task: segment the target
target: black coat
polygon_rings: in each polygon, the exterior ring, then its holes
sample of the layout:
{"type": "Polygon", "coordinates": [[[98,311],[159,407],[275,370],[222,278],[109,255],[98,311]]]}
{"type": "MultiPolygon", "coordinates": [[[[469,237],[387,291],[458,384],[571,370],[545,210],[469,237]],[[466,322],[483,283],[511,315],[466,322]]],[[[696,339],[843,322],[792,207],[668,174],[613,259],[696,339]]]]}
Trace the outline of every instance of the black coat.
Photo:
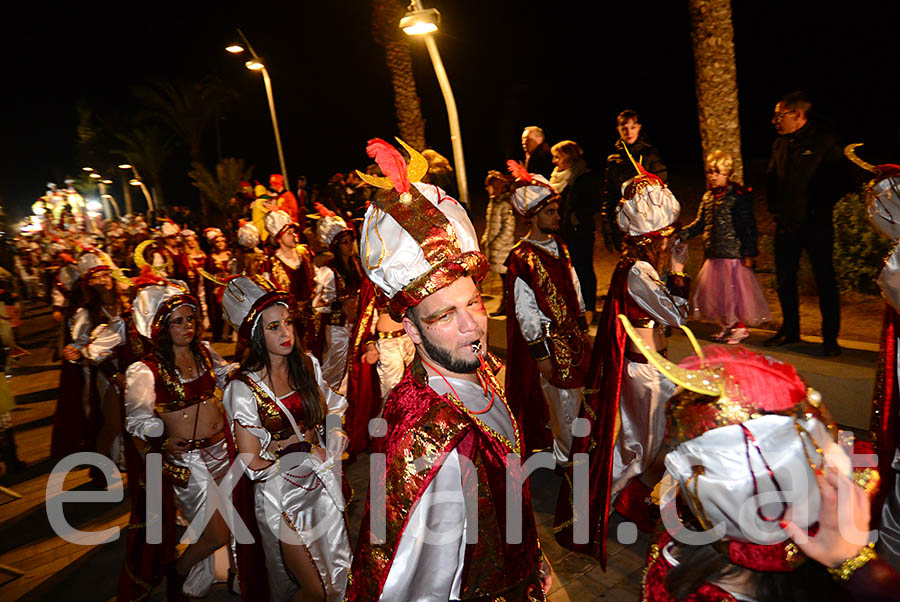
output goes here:
{"type": "Polygon", "coordinates": [[[554,167],[552,160],[552,156],[549,144],[544,142],[535,149],[528,159],[525,166],[528,172],[534,174],[540,174],[549,180],[554,167]]]}
{"type": "Polygon", "coordinates": [[[773,215],[779,230],[789,231],[806,224],[831,224],[832,207],[852,186],[849,165],[844,159],[840,147],[833,135],[811,122],[807,122],[803,127],[790,134],[778,136],[773,143],[771,158],[768,166],[766,187],[768,208],[773,215]]]}

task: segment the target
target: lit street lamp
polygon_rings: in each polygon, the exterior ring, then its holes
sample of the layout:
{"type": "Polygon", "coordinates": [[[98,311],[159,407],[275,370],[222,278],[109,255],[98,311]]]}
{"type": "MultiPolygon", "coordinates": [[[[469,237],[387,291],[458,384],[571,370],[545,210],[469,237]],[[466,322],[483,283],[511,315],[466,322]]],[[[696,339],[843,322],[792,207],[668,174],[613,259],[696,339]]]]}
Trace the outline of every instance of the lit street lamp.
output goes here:
{"type": "MultiPolygon", "coordinates": [[[[271,80],[265,66],[250,44],[247,38],[239,28],[237,31],[251,55],[252,59],[245,62],[246,68],[253,71],[260,71],[263,77],[271,118],[282,175],[284,178],[286,190],[290,190],[290,180],[286,168],[280,134],[277,119],[271,80]]],[[[244,52],[244,46],[236,43],[226,46],[226,51],[233,54],[239,54],[244,52]]]]}
{"type": "Polygon", "coordinates": [[[423,37],[437,77],[447,109],[456,176],[459,192],[459,201],[468,207],[468,189],[458,114],[454,96],[437,46],[432,34],[437,31],[440,20],[440,13],[435,9],[424,9],[420,0],[411,0],[409,11],[401,20],[399,26],[408,35],[419,35],[423,37]]]}
{"type": "Polygon", "coordinates": [[[134,177],[127,182],[132,186],[140,187],[143,193],[148,206],[148,211],[155,211],[155,206],[152,198],[146,186],[143,182],[138,173],[136,168],[132,164],[126,163],[118,164],[118,168],[122,170],[132,170],[134,177]]]}

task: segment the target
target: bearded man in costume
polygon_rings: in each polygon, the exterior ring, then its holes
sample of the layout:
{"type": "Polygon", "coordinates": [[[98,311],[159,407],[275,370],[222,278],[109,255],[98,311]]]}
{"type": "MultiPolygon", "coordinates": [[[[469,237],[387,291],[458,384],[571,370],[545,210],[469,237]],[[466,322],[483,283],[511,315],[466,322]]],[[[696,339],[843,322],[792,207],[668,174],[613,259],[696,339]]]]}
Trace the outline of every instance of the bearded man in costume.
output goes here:
{"type": "Polygon", "coordinates": [[[517,178],[512,195],[513,207],[519,215],[532,221],[529,233],[513,247],[505,263],[508,275],[504,281],[505,289],[509,358],[506,376],[506,386],[518,418],[525,432],[526,446],[531,450],[543,447],[548,408],[555,460],[562,466],[568,461],[572,440],[571,425],[580,412],[587,370],[590,364],[590,346],[584,314],[585,306],[578,277],[572,265],[567,247],[560,236],[559,197],[543,176],[529,173],[515,161],[509,161],[510,170],[517,178]]]}
{"type": "Polygon", "coordinates": [[[416,347],[416,357],[385,402],[386,435],[375,439],[373,451],[385,454],[387,473],[373,477],[370,501],[358,541],[347,596],[348,600],[544,600],[540,573],[542,563],[527,483],[522,484],[522,543],[512,543],[506,528],[506,472],[520,472],[523,443],[517,422],[481,350],[486,347],[487,317],[477,286],[489,268],[485,256],[478,250],[477,235],[462,206],[436,186],[419,183],[428,168],[423,156],[404,144],[411,157],[408,168],[400,153],[383,140],[370,140],[367,151],[387,176],[383,178],[360,176],[381,190],[365,215],[360,244],[363,265],[372,281],[390,298],[389,311],[404,327],[416,347]]]}
{"type": "Polygon", "coordinates": [[[646,343],[663,355],[667,350],[667,327],[683,325],[687,319],[689,280],[683,272],[687,254],[687,245],[675,244],[681,205],[660,179],[634,162],[638,174],[622,186],[623,197],[617,208],[617,223],[625,235],[622,255],[613,274],[598,328],[587,385],[594,392],[585,398],[582,415],[591,422],[590,435],[576,440],[572,454],[589,454],[590,542],[574,543],[572,526],[574,515],[571,486],[564,480],[558,499],[554,530],[561,545],[598,556],[605,568],[607,520],[612,507],[643,530],[652,532],[654,521],[649,495],[663,473],[662,447],[665,430],[665,404],[675,387],[649,365],[636,347],[628,341],[616,316],[623,313],[630,318],[646,343]],[[668,283],[663,282],[661,274],[668,267],[668,283]]]}

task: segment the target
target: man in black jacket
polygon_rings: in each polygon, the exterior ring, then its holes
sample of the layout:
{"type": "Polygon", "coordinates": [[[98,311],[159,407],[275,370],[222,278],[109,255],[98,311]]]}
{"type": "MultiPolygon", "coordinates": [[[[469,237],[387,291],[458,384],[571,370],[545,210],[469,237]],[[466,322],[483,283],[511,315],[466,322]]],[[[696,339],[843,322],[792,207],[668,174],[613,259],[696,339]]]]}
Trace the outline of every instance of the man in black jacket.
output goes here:
{"type": "Polygon", "coordinates": [[[523,130],[522,137],[522,146],[525,153],[525,167],[528,172],[534,174],[540,174],[549,179],[553,169],[550,145],[546,142],[543,130],[539,127],[535,126],[528,126],[523,130]]]}
{"type": "Polygon", "coordinates": [[[603,232],[605,245],[609,251],[617,251],[621,249],[622,233],[616,223],[616,215],[615,210],[622,197],[622,187],[623,183],[638,175],[624,149],[627,144],[628,151],[635,160],[640,162],[646,170],[660,178],[668,186],[668,177],[667,168],[655,147],[648,142],[641,132],[642,128],[637,111],[624,109],[617,117],[617,130],[619,137],[612,152],[607,158],[605,173],[605,197],[603,205],[603,232]]]}
{"type": "Polygon", "coordinates": [[[833,242],[832,208],[846,190],[841,150],[833,136],[807,119],[811,104],[803,92],[792,92],[783,97],[776,105],[772,121],[779,135],[774,142],[767,174],[767,191],[768,207],[776,222],[775,245],[775,264],[779,299],[783,315],[782,326],[776,334],[765,342],[765,346],[778,346],[800,341],[798,287],[798,272],[800,256],[805,249],[811,264],[818,292],[822,320],[823,354],[828,357],[840,354],[837,338],[840,326],[840,301],[832,260],[833,242]]]}

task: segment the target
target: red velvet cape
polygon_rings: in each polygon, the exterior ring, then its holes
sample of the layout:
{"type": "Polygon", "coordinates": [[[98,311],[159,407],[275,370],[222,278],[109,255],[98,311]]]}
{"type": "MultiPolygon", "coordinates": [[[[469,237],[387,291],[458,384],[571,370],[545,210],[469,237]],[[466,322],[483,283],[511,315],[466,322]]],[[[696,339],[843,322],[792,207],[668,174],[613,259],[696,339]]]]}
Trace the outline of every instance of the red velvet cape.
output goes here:
{"type": "Polygon", "coordinates": [[[348,406],[344,422],[344,429],[349,439],[347,451],[351,457],[366,450],[368,446],[368,421],[380,410],[380,389],[376,365],[366,363],[362,361],[366,341],[371,339],[372,326],[377,316],[376,309],[376,297],[374,284],[367,278],[363,278],[360,290],[359,310],[357,320],[350,334],[348,357],[348,383],[347,394],[348,406]]]}
{"type": "Polygon", "coordinates": [[[590,538],[587,544],[574,544],[572,524],[573,517],[572,492],[569,478],[564,479],[560,489],[554,522],[554,531],[558,542],[565,547],[599,557],[604,571],[606,566],[606,540],[610,502],[611,473],[624,365],[624,351],[627,337],[621,322],[617,318],[618,314],[634,315],[639,309],[628,291],[627,278],[635,260],[621,259],[612,276],[595,340],[584,403],[580,416],[589,420],[591,427],[590,436],[574,439],[572,454],[589,454],[589,512],[590,538]]]}
{"type": "Polygon", "coordinates": [[[896,473],[891,467],[895,451],[900,443],[900,394],[897,381],[897,337],[900,332],[900,314],[886,303],[873,399],[871,430],[875,439],[878,458],[878,468],[881,480],[881,486],[873,501],[872,512],[872,522],[873,528],[880,523],[881,510],[886,494],[893,489],[893,483],[896,473]]]}

